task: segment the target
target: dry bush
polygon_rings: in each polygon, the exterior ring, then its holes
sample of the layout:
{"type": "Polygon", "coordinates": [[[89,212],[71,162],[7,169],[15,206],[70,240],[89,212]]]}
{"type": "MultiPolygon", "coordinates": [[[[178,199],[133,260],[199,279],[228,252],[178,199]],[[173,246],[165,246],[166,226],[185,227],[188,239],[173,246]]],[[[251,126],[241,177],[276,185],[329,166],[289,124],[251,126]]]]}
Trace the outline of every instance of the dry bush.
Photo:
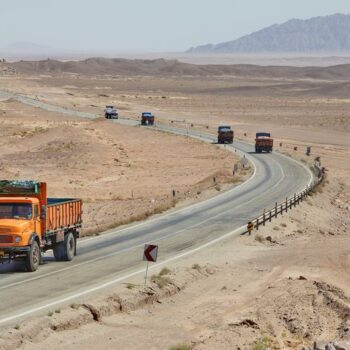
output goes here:
{"type": "Polygon", "coordinates": [[[159,272],[159,276],[162,276],[167,275],[171,273],[171,270],[169,268],[165,267],[159,272]]]}
{"type": "Polygon", "coordinates": [[[264,241],[264,237],[262,235],[258,234],[255,236],[255,240],[261,243],[264,241]]]}
{"type": "Polygon", "coordinates": [[[193,264],[192,267],[192,269],[199,271],[201,269],[200,265],[196,263],[197,264],[193,264]]]}
{"type": "Polygon", "coordinates": [[[169,348],[169,350],[191,350],[191,349],[190,345],[184,344],[176,344],[178,345],[174,345],[169,348]]]}
{"type": "Polygon", "coordinates": [[[152,275],[151,278],[151,282],[157,285],[158,287],[158,288],[162,289],[171,283],[171,281],[169,277],[158,275],[152,275]]]}
{"type": "Polygon", "coordinates": [[[263,337],[257,340],[254,344],[252,349],[255,350],[260,350],[273,349],[274,347],[273,340],[270,338],[266,336],[263,337]]]}
{"type": "Polygon", "coordinates": [[[130,290],[134,289],[136,286],[135,284],[131,283],[127,283],[126,288],[130,290]]]}

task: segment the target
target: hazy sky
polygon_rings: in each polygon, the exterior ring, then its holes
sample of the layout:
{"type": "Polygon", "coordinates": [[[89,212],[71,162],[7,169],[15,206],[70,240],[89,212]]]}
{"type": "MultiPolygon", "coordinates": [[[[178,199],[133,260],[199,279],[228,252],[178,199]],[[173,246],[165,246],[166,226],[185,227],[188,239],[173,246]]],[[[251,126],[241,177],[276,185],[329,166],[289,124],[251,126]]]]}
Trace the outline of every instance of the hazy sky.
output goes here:
{"type": "Polygon", "coordinates": [[[133,51],[181,51],[200,44],[215,43],[234,39],[272,24],[281,23],[292,18],[306,18],[337,13],[350,13],[350,0],[0,0],[0,48],[15,42],[29,42],[63,49],[94,50],[133,51]]]}

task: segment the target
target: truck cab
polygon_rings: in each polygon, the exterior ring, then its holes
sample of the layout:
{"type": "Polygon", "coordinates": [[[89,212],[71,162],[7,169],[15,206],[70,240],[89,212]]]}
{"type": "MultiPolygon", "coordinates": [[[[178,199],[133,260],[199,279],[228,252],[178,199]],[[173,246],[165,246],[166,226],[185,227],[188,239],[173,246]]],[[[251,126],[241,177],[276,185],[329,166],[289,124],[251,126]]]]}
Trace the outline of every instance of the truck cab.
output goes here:
{"type": "Polygon", "coordinates": [[[223,125],[222,125],[218,127],[218,141],[217,139],[218,144],[231,143],[232,145],[233,141],[234,133],[232,129],[231,131],[231,126],[223,125]]]}
{"type": "Polygon", "coordinates": [[[0,183],[0,262],[15,260],[22,260],[27,271],[35,271],[38,267],[41,261],[41,254],[47,250],[53,249],[56,260],[71,260],[76,252],[76,240],[79,236],[81,224],[81,200],[75,199],[56,199],[47,198],[46,191],[46,183],[31,181],[16,181],[2,180],[0,183]]]}
{"type": "Polygon", "coordinates": [[[105,111],[104,109],[105,114],[105,118],[108,119],[118,119],[119,115],[116,108],[115,107],[110,105],[111,106],[106,106],[105,111]]]}
{"type": "Polygon", "coordinates": [[[155,119],[154,115],[150,112],[142,112],[141,119],[141,125],[148,125],[153,126],[154,124],[154,119],[155,119]]]}

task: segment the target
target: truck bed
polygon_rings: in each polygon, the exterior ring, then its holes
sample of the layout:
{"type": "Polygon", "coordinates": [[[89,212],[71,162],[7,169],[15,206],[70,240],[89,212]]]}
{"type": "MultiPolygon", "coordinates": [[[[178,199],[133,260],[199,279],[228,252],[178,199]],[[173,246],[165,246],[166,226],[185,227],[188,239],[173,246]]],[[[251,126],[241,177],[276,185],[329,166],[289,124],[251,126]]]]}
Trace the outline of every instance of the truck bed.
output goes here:
{"type": "Polygon", "coordinates": [[[52,234],[58,231],[70,228],[77,228],[81,227],[82,219],[82,202],[80,199],[64,198],[47,198],[46,223],[46,234],[52,234]]]}

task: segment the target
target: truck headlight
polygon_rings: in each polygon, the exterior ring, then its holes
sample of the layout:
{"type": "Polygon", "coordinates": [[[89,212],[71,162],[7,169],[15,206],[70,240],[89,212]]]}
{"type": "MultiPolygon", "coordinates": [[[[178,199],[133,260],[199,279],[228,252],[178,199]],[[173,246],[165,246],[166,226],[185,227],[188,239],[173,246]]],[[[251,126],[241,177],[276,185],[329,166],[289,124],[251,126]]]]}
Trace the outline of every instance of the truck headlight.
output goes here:
{"type": "Polygon", "coordinates": [[[22,238],[21,236],[15,236],[15,243],[17,243],[21,242],[22,238]]]}

